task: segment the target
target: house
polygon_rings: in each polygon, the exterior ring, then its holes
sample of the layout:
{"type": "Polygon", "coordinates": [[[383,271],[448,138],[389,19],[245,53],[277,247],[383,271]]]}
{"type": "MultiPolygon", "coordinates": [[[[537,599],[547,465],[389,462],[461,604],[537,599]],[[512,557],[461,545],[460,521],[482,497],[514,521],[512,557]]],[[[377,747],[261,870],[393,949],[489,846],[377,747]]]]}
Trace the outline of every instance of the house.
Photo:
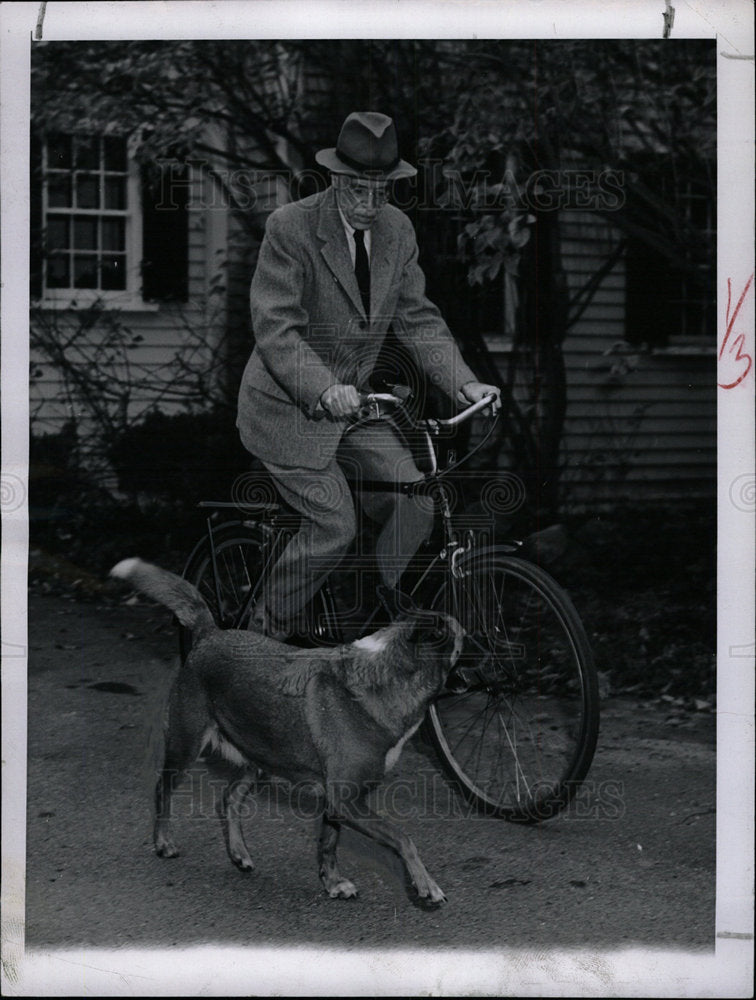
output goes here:
{"type": "MultiPolygon", "coordinates": [[[[106,132],[98,135],[47,135],[33,145],[32,226],[32,432],[54,434],[74,420],[84,441],[95,413],[114,424],[134,422],[156,407],[168,412],[205,406],[215,398],[233,399],[236,376],[254,341],[248,322],[247,291],[265,215],[290,194],[281,177],[247,172],[231,177],[210,160],[166,160],[153,165],[137,164],[124,137],[106,132]]],[[[714,496],[716,477],[715,387],[715,324],[712,299],[698,302],[684,281],[651,259],[612,224],[611,211],[597,212],[586,191],[619,198],[622,187],[576,169],[540,191],[565,200],[533,206],[549,219],[558,247],[564,286],[573,302],[573,314],[562,351],[567,396],[560,455],[560,497],[562,508],[714,496]],[[649,332],[657,323],[664,323],[664,346],[649,332]]],[[[468,287],[456,240],[464,220],[447,212],[423,212],[418,231],[430,292],[465,348],[477,345],[469,361],[495,367],[524,413],[539,405],[517,369],[513,377],[512,278],[505,274],[484,289],[468,287]]],[[[688,206],[712,228],[712,207],[691,191],[688,206]]],[[[536,357],[528,378],[541,378],[536,357]]]]}

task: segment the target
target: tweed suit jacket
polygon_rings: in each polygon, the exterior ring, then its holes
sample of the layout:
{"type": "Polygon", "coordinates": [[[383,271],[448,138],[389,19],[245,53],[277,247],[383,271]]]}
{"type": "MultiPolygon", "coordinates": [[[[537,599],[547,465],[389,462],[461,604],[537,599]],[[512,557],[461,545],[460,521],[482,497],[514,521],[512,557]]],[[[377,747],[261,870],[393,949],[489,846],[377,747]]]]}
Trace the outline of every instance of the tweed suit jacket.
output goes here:
{"type": "Polygon", "coordinates": [[[414,355],[424,373],[453,400],[462,385],[477,378],[465,363],[439,311],[425,296],[425,278],[417,262],[418,250],[413,227],[402,211],[385,204],[371,230],[370,290],[371,316],[365,314],[333,188],[275,210],[268,219],[250,294],[255,346],[241,379],[237,423],[244,446],[262,460],[290,468],[323,469],[333,459],[347,422],[331,419],[317,406],[323,392],[333,384],[352,384],[365,389],[389,325],[414,355]]]}

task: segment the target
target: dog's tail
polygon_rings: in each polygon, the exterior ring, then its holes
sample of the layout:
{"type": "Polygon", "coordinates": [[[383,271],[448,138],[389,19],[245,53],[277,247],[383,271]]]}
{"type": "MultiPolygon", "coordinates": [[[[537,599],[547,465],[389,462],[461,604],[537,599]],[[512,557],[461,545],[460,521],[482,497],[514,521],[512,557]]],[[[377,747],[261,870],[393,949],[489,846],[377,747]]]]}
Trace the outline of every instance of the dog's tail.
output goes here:
{"type": "Polygon", "coordinates": [[[136,558],[130,558],[120,562],[110,570],[110,575],[126,581],[149,597],[172,610],[181,624],[191,630],[195,639],[216,628],[212,615],[206,603],[194,586],[184,579],[170,572],[136,558]]]}

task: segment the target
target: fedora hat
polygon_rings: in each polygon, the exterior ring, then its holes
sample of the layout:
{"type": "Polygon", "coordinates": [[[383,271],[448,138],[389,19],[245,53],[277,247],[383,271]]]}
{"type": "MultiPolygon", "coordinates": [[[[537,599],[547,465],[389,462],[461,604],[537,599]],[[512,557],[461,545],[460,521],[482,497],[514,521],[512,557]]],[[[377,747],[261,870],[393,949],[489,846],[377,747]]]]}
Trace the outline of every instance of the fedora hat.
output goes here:
{"type": "Polygon", "coordinates": [[[315,157],[317,162],[332,172],[357,176],[366,175],[383,180],[392,180],[416,175],[417,171],[411,164],[399,158],[396,132],[393,120],[384,114],[373,112],[352,112],[344,121],[335,147],[320,150],[315,157]]]}

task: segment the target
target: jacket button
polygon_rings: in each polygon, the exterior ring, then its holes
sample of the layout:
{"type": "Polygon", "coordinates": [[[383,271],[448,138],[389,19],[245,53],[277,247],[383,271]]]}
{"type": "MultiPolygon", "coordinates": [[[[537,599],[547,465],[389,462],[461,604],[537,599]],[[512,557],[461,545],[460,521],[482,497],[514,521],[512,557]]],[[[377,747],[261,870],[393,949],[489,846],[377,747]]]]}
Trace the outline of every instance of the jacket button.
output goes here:
{"type": "Polygon", "coordinates": [[[360,320],[358,325],[360,330],[364,330],[367,329],[368,323],[364,320],[360,320]]]}

